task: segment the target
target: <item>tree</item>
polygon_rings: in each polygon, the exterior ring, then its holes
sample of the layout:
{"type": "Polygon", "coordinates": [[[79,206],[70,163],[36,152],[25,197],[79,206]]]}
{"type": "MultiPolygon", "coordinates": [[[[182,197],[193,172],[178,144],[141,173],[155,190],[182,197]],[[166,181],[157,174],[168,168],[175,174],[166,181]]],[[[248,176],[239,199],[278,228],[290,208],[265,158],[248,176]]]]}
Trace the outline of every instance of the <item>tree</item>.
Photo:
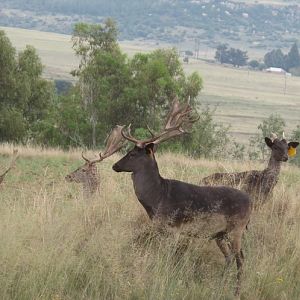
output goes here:
{"type": "Polygon", "coordinates": [[[239,49],[231,48],[229,49],[227,44],[222,44],[217,47],[217,50],[215,54],[215,59],[221,63],[226,63],[231,64],[235,66],[242,66],[246,65],[248,59],[247,52],[239,49]]]}
{"type": "Polygon", "coordinates": [[[298,48],[297,43],[294,43],[291,48],[288,54],[287,53],[286,62],[286,66],[288,70],[292,68],[295,68],[300,66],[300,57],[298,48]]]}
{"type": "Polygon", "coordinates": [[[256,60],[251,60],[248,64],[251,68],[256,69],[258,69],[260,65],[260,63],[256,60]]]}
{"type": "Polygon", "coordinates": [[[279,136],[281,136],[284,130],[285,125],[285,121],[284,120],[280,115],[276,114],[272,114],[260,124],[258,126],[259,133],[256,134],[250,138],[249,143],[249,158],[252,160],[260,159],[260,158],[264,160],[267,151],[267,147],[264,140],[265,137],[270,137],[273,132],[279,136]]]}
{"type": "Polygon", "coordinates": [[[228,45],[226,44],[220,44],[217,48],[215,55],[215,59],[221,63],[222,64],[224,63],[228,63],[229,60],[228,55],[228,45]]]}
{"type": "Polygon", "coordinates": [[[286,57],[281,50],[282,49],[276,49],[278,50],[273,50],[265,54],[264,58],[264,62],[267,68],[268,67],[277,67],[279,68],[286,69],[286,57]]]}
{"type": "Polygon", "coordinates": [[[173,49],[160,49],[148,54],[137,54],[131,59],[122,53],[116,40],[116,31],[115,23],[109,20],[102,25],[95,25],[79,24],[74,32],[73,40],[75,52],[81,58],[79,67],[72,73],[79,78],[77,86],[82,99],[82,107],[87,114],[92,132],[92,147],[96,146],[98,142],[104,140],[106,133],[113,124],[124,124],[132,123],[132,128],[144,127],[148,124],[154,129],[158,128],[161,122],[161,117],[176,94],[181,99],[190,98],[192,104],[202,87],[202,81],[198,74],[194,73],[189,76],[185,76],[177,51],[173,49]]]}
{"type": "Polygon", "coordinates": [[[11,105],[14,103],[15,99],[16,80],[15,75],[17,65],[15,58],[16,52],[7,36],[5,35],[4,31],[0,30],[0,106],[7,105],[11,105]]]}
{"type": "Polygon", "coordinates": [[[25,50],[21,52],[17,55],[9,40],[5,35],[3,31],[0,31],[0,122],[1,141],[13,141],[24,142],[33,135],[32,131],[35,123],[45,118],[52,103],[54,95],[53,85],[49,82],[42,78],[42,72],[43,68],[40,59],[37,54],[35,49],[28,45],[25,50]]]}

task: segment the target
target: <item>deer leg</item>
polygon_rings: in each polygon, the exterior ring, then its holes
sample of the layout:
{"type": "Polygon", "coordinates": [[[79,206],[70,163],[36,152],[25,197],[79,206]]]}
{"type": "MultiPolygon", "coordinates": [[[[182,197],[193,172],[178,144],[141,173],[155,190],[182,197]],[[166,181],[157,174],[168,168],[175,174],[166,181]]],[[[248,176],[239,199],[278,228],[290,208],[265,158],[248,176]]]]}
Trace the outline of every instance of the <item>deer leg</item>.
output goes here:
{"type": "Polygon", "coordinates": [[[241,246],[242,232],[241,228],[238,228],[238,229],[232,232],[232,244],[231,242],[232,247],[232,251],[234,255],[236,260],[237,270],[237,283],[235,292],[235,296],[239,297],[240,296],[242,277],[243,271],[243,267],[244,257],[242,249],[241,251],[241,246]]]}
{"type": "Polygon", "coordinates": [[[215,239],[217,244],[217,245],[223,254],[225,258],[227,267],[231,264],[232,260],[232,253],[227,241],[226,240],[228,239],[228,235],[227,231],[221,231],[211,236],[211,239],[215,239]]]}

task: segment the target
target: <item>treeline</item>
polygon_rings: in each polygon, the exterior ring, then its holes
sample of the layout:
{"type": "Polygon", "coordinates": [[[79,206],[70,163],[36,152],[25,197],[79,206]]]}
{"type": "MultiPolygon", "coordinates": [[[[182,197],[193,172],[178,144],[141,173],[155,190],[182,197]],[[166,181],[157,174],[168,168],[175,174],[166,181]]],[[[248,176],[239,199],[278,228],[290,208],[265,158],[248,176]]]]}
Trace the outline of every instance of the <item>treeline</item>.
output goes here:
{"type": "Polygon", "coordinates": [[[263,60],[263,63],[256,60],[252,60],[248,62],[248,58],[247,51],[243,51],[239,49],[232,48],[227,44],[220,44],[217,48],[215,54],[215,60],[221,63],[230,64],[237,67],[248,65],[255,69],[262,69],[270,67],[275,67],[284,69],[285,71],[289,71],[296,75],[300,75],[300,56],[298,47],[297,43],[293,43],[288,53],[284,54],[281,49],[275,49],[271,51],[266,53],[263,60]]]}
{"type": "Polygon", "coordinates": [[[8,13],[2,12],[0,20],[0,25],[40,29],[50,31],[54,30],[70,34],[74,23],[81,20],[99,22],[109,16],[117,20],[121,29],[121,38],[126,39],[143,38],[159,40],[175,43],[191,40],[198,39],[204,44],[210,47],[216,47],[216,41],[224,38],[228,41],[241,41],[249,46],[255,42],[256,47],[262,48],[283,46],[295,39],[299,36],[300,26],[300,14],[297,6],[287,5],[278,6],[255,3],[250,5],[245,2],[212,0],[208,1],[164,0],[155,0],[151,1],[143,0],[113,0],[109,1],[103,0],[93,0],[89,1],[79,0],[45,0],[41,1],[35,0],[1,0],[0,8],[13,8],[23,10],[27,10],[26,14],[8,13]],[[41,15],[48,16],[40,19],[41,15]],[[31,17],[25,17],[32,13],[31,17]]]}
{"type": "MultiPolygon", "coordinates": [[[[173,49],[160,49],[148,54],[136,54],[131,60],[122,52],[117,41],[117,30],[115,22],[108,18],[103,25],[92,25],[80,23],[75,26],[72,39],[74,51],[80,59],[80,64],[72,73],[76,80],[76,85],[70,86],[59,82],[55,85],[65,92],[59,94],[55,92],[54,84],[42,78],[42,64],[33,47],[27,47],[23,52],[17,53],[2,30],[1,32],[0,47],[1,58],[0,63],[1,84],[0,105],[0,142],[34,143],[48,146],[97,148],[101,146],[111,128],[117,124],[131,124],[134,134],[140,137],[150,134],[146,129],[148,124],[155,132],[163,126],[162,121],[172,101],[176,95],[182,101],[189,99],[192,106],[197,107],[196,99],[202,87],[202,80],[197,73],[193,73],[188,76],[184,73],[177,51],[173,49]]],[[[213,112],[208,109],[203,109],[200,113],[200,120],[191,134],[176,143],[172,143],[173,150],[186,151],[195,156],[214,156],[228,141],[227,128],[213,122],[213,112]]]]}
{"type": "MultiPolygon", "coordinates": [[[[57,146],[67,149],[71,147],[100,148],[111,128],[116,125],[131,124],[133,134],[140,138],[148,136],[147,124],[155,131],[160,130],[171,102],[176,95],[182,102],[189,99],[191,106],[198,110],[199,117],[190,134],[163,146],[173,151],[184,152],[196,157],[247,159],[262,159],[265,155],[264,142],[263,138],[273,132],[281,134],[285,125],[283,120],[278,116],[267,119],[258,127],[260,134],[251,138],[249,149],[229,137],[229,128],[215,122],[213,118],[215,111],[200,106],[197,97],[202,88],[202,79],[196,72],[187,76],[184,72],[177,51],[173,49],[160,49],[147,54],[139,53],[130,58],[121,52],[117,39],[117,30],[115,22],[108,18],[103,25],[92,25],[81,23],[76,25],[72,36],[73,48],[80,61],[78,67],[71,72],[76,79],[76,85],[61,81],[51,82],[42,78],[43,66],[34,48],[28,45],[24,51],[17,53],[4,32],[0,30],[0,142],[28,143],[46,146],[57,146]]],[[[293,136],[297,141],[300,137],[300,126],[294,130],[293,136]]]]}

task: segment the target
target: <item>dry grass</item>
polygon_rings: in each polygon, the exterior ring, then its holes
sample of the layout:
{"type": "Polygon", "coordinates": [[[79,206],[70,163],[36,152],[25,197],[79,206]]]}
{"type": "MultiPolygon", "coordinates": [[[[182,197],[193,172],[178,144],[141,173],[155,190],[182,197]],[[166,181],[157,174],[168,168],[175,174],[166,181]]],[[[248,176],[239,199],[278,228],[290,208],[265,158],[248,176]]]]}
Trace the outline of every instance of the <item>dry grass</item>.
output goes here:
{"type": "MultiPolygon", "coordinates": [[[[202,235],[198,238],[187,238],[184,232],[165,230],[159,232],[155,226],[148,221],[135,196],[129,174],[117,174],[111,170],[112,163],[117,160],[115,156],[100,164],[99,169],[102,178],[101,193],[89,200],[83,199],[80,187],[63,181],[64,175],[81,163],[79,150],[68,153],[57,150],[48,150],[18,147],[20,151],[20,157],[14,170],[9,174],[1,187],[0,226],[1,243],[0,248],[0,294],[2,299],[186,299],[233,299],[232,294],[235,275],[235,266],[228,271],[226,278],[222,277],[224,261],[214,242],[208,240],[202,235]]],[[[299,226],[300,204],[299,169],[285,166],[273,198],[263,209],[253,214],[250,225],[243,242],[246,256],[246,268],[242,295],[242,299],[291,300],[300,298],[300,288],[298,282],[300,274],[300,245],[299,226]]],[[[162,154],[157,157],[162,175],[195,183],[202,177],[222,168],[241,170],[253,167],[249,164],[229,163],[190,159],[181,155],[162,154]]],[[[9,145],[5,145],[0,148],[0,158],[1,168],[8,163],[8,155],[13,147],[9,145]]],[[[205,224],[193,224],[194,228],[205,228],[205,224]]]]}

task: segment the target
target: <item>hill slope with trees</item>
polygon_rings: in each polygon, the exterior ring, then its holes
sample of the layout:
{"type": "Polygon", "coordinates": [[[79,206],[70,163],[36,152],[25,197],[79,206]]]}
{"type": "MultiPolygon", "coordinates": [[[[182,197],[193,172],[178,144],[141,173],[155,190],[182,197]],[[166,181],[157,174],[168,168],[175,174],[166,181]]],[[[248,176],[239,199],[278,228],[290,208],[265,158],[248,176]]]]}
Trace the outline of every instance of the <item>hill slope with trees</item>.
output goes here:
{"type": "Polygon", "coordinates": [[[25,1],[17,0],[3,0],[0,4],[0,26],[12,26],[67,33],[72,32],[74,24],[80,21],[91,22],[100,22],[109,16],[114,18],[120,25],[120,39],[134,39],[138,38],[149,39],[174,43],[179,43],[189,41],[194,47],[195,39],[202,45],[206,45],[215,48],[219,42],[242,43],[246,46],[261,49],[284,47],[292,42],[297,41],[300,31],[300,7],[292,1],[284,1],[282,5],[275,5],[270,2],[254,2],[223,1],[213,0],[209,1],[199,0],[186,1],[182,0],[156,0],[152,1],[140,0],[114,0],[110,1],[102,0],[92,0],[87,2],[83,0],[38,1],[32,0],[25,1]]]}

